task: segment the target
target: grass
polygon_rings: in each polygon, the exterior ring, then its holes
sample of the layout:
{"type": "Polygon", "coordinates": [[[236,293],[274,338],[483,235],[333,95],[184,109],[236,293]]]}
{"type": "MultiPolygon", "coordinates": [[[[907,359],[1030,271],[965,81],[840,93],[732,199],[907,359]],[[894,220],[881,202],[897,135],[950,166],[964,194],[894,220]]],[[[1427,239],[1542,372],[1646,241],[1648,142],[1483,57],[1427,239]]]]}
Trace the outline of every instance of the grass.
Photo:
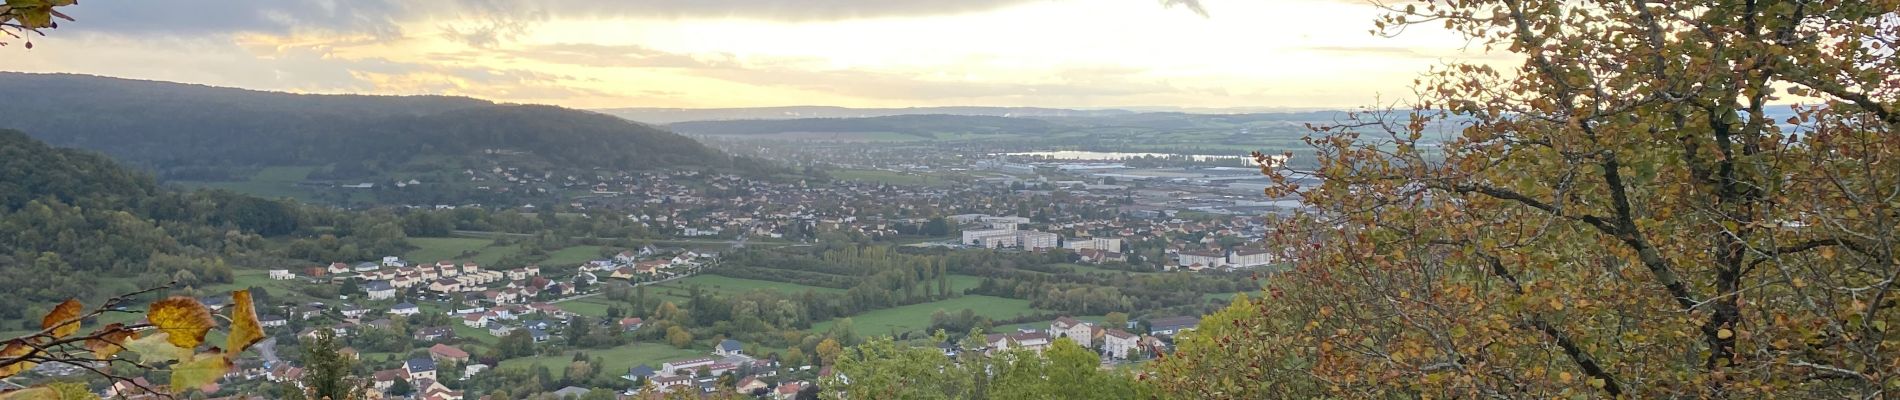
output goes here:
{"type": "Polygon", "coordinates": [[[564,310],[578,314],[594,317],[603,317],[607,315],[607,307],[614,305],[609,300],[605,300],[598,296],[555,303],[556,306],[564,310]]]}
{"type": "Polygon", "coordinates": [[[916,175],[897,172],[878,170],[850,169],[830,171],[831,177],[842,180],[852,180],[883,183],[897,185],[941,186],[952,183],[944,178],[927,175],[916,175]]]}
{"type": "Polygon", "coordinates": [[[465,251],[479,251],[494,242],[488,239],[466,238],[427,238],[420,237],[407,239],[410,244],[419,248],[404,254],[403,258],[418,263],[431,263],[441,260],[453,260],[459,258],[465,251]]]}
{"type": "MultiPolygon", "coordinates": [[[[598,357],[603,359],[603,372],[612,376],[624,375],[631,367],[641,364],[647,364],[657,368],[663,362],[702,357],[710,357],[710,349],[702,348],[680,349],[667,344],[651,342],[637,342],[632,344],[606,349],[588,349],[578,350],[591,358],[598,357]]],[[[561,353],[561,354],[511,359],[500,362],[499,368],[528,368],[535,365],[545,366],[554,371],[562,371],[573,359],[573,351],[561,353]]]]}
{"type": "Polygon", "coordinates": [[[490,246],[494,240],[478,238],[408,238],[409,243],[419,248],[404,254],[402,258],[419,263],[431,263],[443,260],[463,262],[474,262],[485,267],[514,267],[494,265],[502,258],[519,253],[521,248],[514,246],[490,246]],[[462,257],[463,253],[472,251],[476,254],[470,257],[462,257]]]}
{"type": "Polygon", "coordinates": [[[486,346],[493,346],[499,339],[492,335],[485,329],[470,327],[462,323],[461,319],[454,319],[452,322],[452,328],[457,338],[476,341],[486,346]]]}
{"type": "Polygon", "coordinates": [[[967,275],[956,275],[954,274],[950,276],[950,282],[951,288],[954,293],[961,293],[965,290],[979,287],[983,278],[967,275]]]}
{"type": "MultiPolygon", "coordinates": [[[[872,311],[852,316],[853,328],[860,336],[882,336],[897,332],[907,332],[920,333],[929,327],[931,315],[936,311],[956,312],[971,308],[977,315],[995,319],[1005,319],[1039,312],[1026,300],[977,295],[967,295],[951,299],[872,311]]],[[[815,323],[811,331],[818,332],[827,331],[837,320],[815,323]]]]}
{"type": "Polygon", "coordinates": [[[551,266],[556,266],[579,265],[600,258],[600,253],[601,246],[574,246],[558,250],[550,253],[548,258],[541,261],[542,265],[551,266]]]}
{"type": "Polygon", "coordinates": [[[1089,265],[1068,263],[1056,264],[1057,266],[1065,266],[1073,268],[1079,272],[1086,273],[1095,273],[1118,274],[1126,273],[1133,274],[1152,274],[1157,272],[1147,271],[1129,271],[1109,269],[1089,265]]]}
{"type": "Polygon", "coordinates": [[[237,181],[174,181],[179,185],[198,188],[223,189],[268,198],[282,198],[286,197],[307,200],[313,199],[313,193],[309,189],[296,185],[306,179],[309,174],[318,168],[313,166],[279,166],[263,168],[245,180],[237,181]]]}
{"type": "Polygon", "coordinates": [[[783,293],[803,293],[809,290],[822,294],[831,294],[844,293],[842,289],[820,287],[803,285],[792,283],[747,279],[708,274],[702,274],[655,286],[649,293],[653,293],[653,289],[672,289],[679,293],[685,293],[690,286],[697,285],[710,294],[721,295],[733,295],[761,289],[783,293]]]}

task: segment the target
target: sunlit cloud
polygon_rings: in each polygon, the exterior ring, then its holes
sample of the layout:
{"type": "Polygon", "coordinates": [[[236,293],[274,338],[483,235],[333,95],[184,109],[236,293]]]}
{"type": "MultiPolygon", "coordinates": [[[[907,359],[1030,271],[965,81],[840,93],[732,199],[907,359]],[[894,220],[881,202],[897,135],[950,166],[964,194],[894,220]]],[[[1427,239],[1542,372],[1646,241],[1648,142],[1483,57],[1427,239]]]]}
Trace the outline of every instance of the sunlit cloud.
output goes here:
{"type": "Polygon", "coordinates": [[[1333,0],[1246,1],[1240,0],[895,0],[664,0],[633,2],[562,0],[304,0],[117,2],[85,2],[70,13],[80,20],[54,32],[34,50],[0,48],[7,70],[84,73],[296,92],[463,95],[510,102],[550,103],[582,108],[636,106],[725,107],[819,104],[854,106],[1001,105],[1068,107],[1148,106],[1312,108],[1360,105],[1410,92],[1410,82],[1430,66],[1457,60],[1495,60],[1465,48],[1454,34],[1419,30],[1393,40],[1365,33],[1378,11],[1363,1],[1333,0]]]}

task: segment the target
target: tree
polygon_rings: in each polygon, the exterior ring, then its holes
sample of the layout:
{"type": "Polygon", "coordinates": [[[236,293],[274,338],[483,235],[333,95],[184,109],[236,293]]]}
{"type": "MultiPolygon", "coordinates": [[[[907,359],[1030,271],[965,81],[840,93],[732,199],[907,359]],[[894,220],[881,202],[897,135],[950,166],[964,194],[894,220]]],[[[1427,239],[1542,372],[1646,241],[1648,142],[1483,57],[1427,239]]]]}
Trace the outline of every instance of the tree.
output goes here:
{"type": "Polygon", "coordinates": [[[497,349],[503,359],[530,356],[535,354],[533,338],[529,334],[526,329],[515,329],[510,331],[498,340],[497,349]]]}
{"type": "Polygon", "coordinates": [[[806,357],[803,351],[795,346],[786,351],[780,360],[786,367],[794,367],[807,365],[806,357]]]}
{"type": "Polygon", "coordinates": [[[578,346],[583,338],[587,336],[591,324],[585,316],[577,316],[569,318],[567,326],[564,332],[567,343],[571,346],[578,346]]]}
{"type": "Polygon", "coordinates": [[[692,333],[679,326],[675,325],[668,328],[665,337],[668,342],[676,347],[684,349],[691,346],[694,338],[692,333]]]}
{"type": "Polygon", "coordinates": [[[1377,26],[1394,30],[1422,23],[1441,25],[1521,61],[1507,70],[1484,64],[1452,64],[1423,78],[1412,111],[1356,113],[1343,125],[1317,127],[1312,160],[1298,165],[1256,154],[1275,184],[1266,195],[1299,198],[1313,210],[1281,222],[1274,240],[1298,266],[1270,281],[1269,298],[1252,305],[1260,312],[1232,316],[1240,327],[1271,330],[1271,340],[1186,345],[1161,366],[1208,373],[1170,383],[1179,397],[1219,388],[1221,397],[1272,397],[1266,385],[1223,385],[1288,379],[1281,388],[1314,388],[1333,397],[1548,397],[1593,394],[1606,397],[1870,397],[1900,384],[1900,352],[1894,352],[1896,246],[1900,169],[1887,168],[1899,153],[1899,59],[1890,55],[1900,38],[1895,2],[1732,1],[1584,2],[1529,0],[1454,0],[1395,7],[1377,26]],[[1233,365],[1227,355],[1254,357],[1258,364],[1233,365]],[[1778,100],[1809,103],[1789,109],[1769,104],[1778,100]],[[1319,185],[1298,188],[1291,176],[1319,185]]]}
{"type": "Polygon", "coordinates": [[[388,394],[396,396],[407,396],[412,393],[414,389],[407,379],[397,379],[387,390],[388,394]]]}
{"type": "Polygon", "coordinates": [[[879,337],[853,348],[849,354],[836,359],[836,375],[824,378],[821,385],[836,398],[947,399],[966,398],[973,385],[971,381],[972,374],[934,349],[896,345],[890,339],[879,337]],[[838,376],[850,377],[848,381],[838,376]]]}
{"type": "Polygon", "coordinates": [[[303,343],[302,362],[304,370],[301,382],[303,390],[298,390],[294,387],[287,388],[286,392],[297,393],[291,397],[311,400],[326,399],[364,399],[369,386],[367,382],[353,375],[355,364],[353,360],[341,354],[342,344],[336,341],[333,333],[328,329],[316,329],[316,336],[303,343]]]}
{"type": "Polygon", "coordinates": [[[820,365],[832,365],[843,351],[842,347],[836,339],[828,338],[818,344],[815,349],[820,365]]]}
{"type": "Polygon", "coordinates": [[[1129,316],[1125,313],[1121,312],[1109,312],[1104,318],[1104,325],[1116,329],[1127,329],[1127,325],[1129,316]]]}

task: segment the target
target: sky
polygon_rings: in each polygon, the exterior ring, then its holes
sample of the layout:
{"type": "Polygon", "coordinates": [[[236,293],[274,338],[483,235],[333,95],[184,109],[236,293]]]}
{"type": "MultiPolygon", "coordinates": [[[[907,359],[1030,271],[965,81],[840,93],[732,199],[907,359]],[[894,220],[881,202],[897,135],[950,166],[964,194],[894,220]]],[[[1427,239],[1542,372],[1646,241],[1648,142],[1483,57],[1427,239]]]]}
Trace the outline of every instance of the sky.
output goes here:
{"type": "Polygon", "coordinates": [[[643,107],[695,108],[824,105],[855,107],[964,106],[1258,108],[1312,109],[1379,105],[1410,97],[1412,81],[1433,66],[1450,62],[1495,60],[1452,33],[1416,28],[1392,39],[1369,32],[1380,10],[1364,0],[1205,0],[1170,4],[1160,0],[211,0],[88,0],[61,10],[77,19],[25,46],[0,47],[0,70],[77,73],[292,92],[461,95],[505,102],[553,104],[578,108],[643,107]]]}

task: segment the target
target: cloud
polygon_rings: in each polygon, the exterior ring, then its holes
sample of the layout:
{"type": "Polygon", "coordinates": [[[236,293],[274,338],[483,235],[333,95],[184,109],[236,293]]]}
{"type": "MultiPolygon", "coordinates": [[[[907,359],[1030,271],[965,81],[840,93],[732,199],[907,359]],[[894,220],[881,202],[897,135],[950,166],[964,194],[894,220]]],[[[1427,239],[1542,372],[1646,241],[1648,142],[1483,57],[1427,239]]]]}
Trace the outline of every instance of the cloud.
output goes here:
{"type": "Polygon", "coordinates": [[[1412,48],[1397,46],[1307,46],[1300,49],[1313,52],[1360,56],[1391,57],[1424,58],[1434,58],[1434,56],[1422,53],[1412,48]]]}
{"type": "Polygon", "coordinates": [[[647,68],[723,68],[735,66],[735,62],[730,54],[713,54],[701,56],[667,52],[640,45],[610,45],[586,43],[560,43],[556,44],[530,46],[523,49],[503,51],[505,55],[516,58],[544,62],[595,67],[626,68],[636,67],[647,68]]]}
{"type": "Polygon", "coordinates": [[[652,0],[630,1],[545,0],[153,0],[113,1],[87,1],[63,10],[78,19],[73,29],[131,35],[198,35],[246,32],[253,33],[286,34],[301,30],[400,36],[402,22],[435,19],[461,19],[485,21],[479,25],[443,27],[443,30],[470,43],[490,44],[531,24],[559,18],[738,18],[783,21],[829,21],[865,18],[938,15],[978,12],[1035,2],[1040,0],[652,0]]]}

